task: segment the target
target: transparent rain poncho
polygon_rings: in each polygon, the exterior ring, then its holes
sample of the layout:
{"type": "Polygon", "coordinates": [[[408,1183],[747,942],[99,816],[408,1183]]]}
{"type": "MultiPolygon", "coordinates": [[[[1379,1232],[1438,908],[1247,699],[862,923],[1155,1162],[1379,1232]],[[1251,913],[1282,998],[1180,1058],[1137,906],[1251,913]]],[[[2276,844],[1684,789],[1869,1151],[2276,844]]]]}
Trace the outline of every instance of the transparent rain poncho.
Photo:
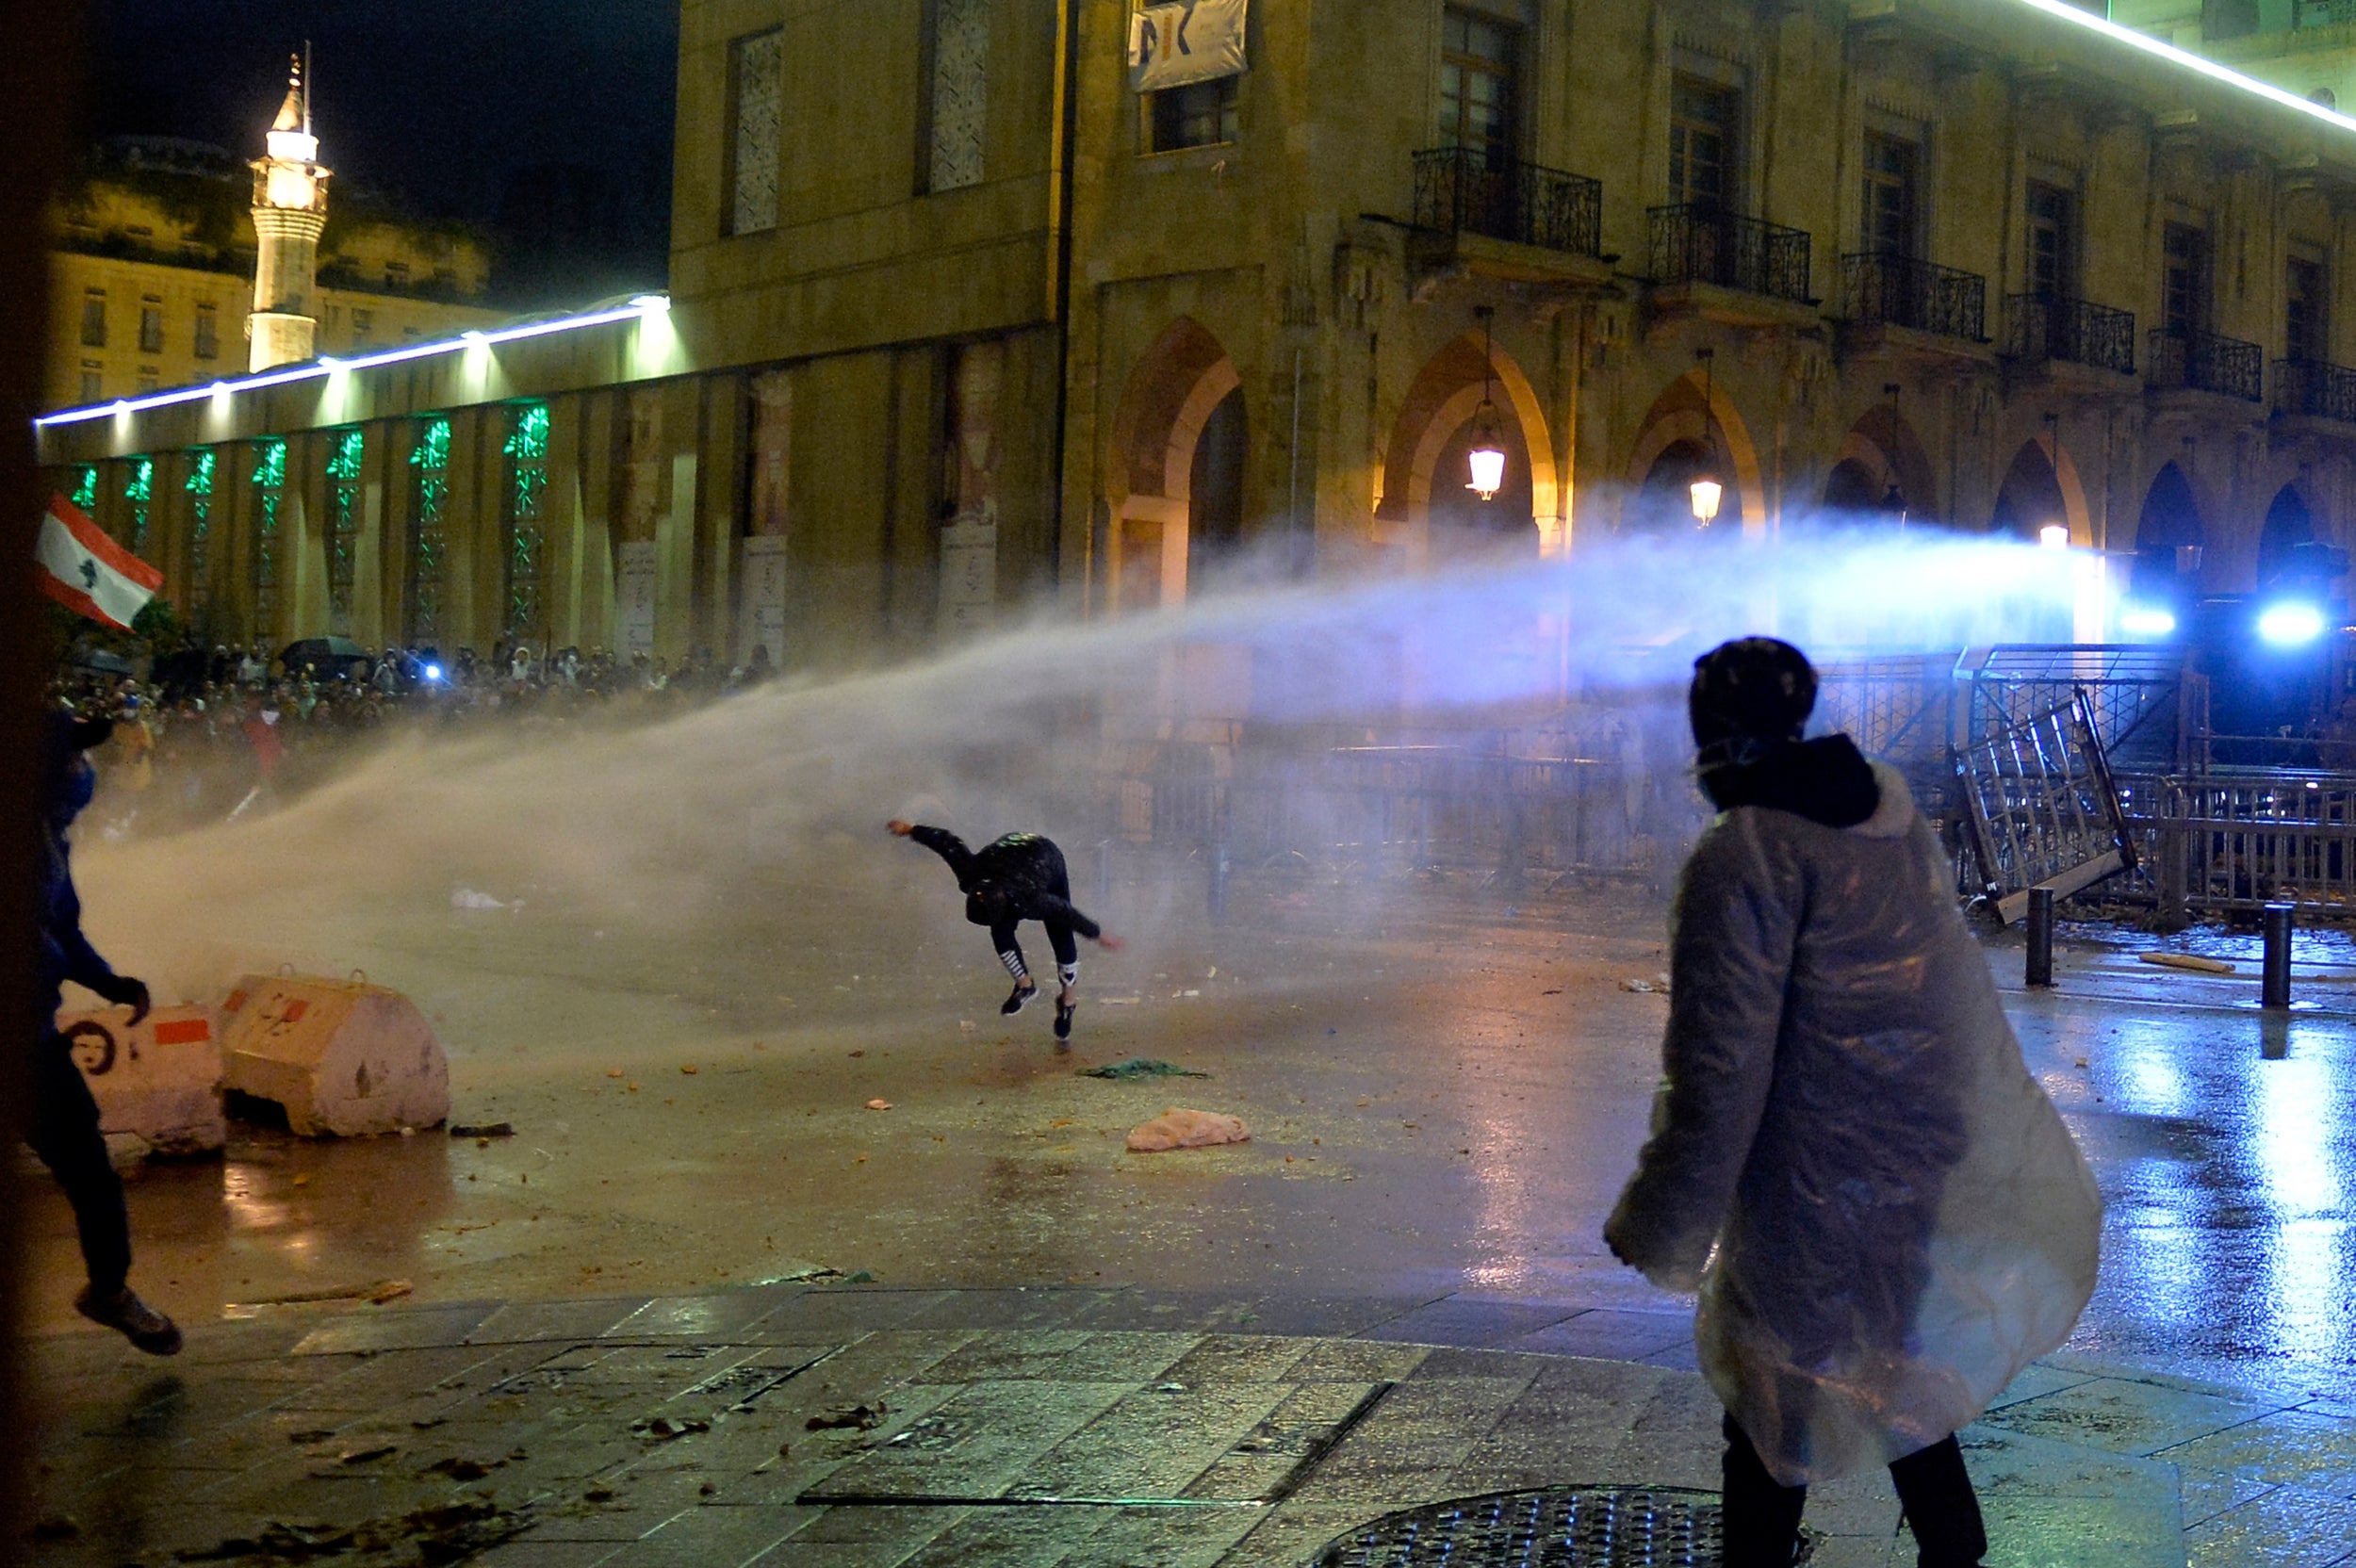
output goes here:
{"type": "Polygon", "coordinates": [[[1957,911],[1939,842],[1894,770],[1875,765],[1881,803],[1866,823],[1837,830],[1785,810],[1741,807],[1712,825],[1686,867],[1675,919],[1672,1009],[1651,1137],[1607,1231],[1619,1252],[1664,1288],[1701,1291],[1696,1337],[1704,1373],[1780,1483],[1808,1484],[1922,1449],[1973,1420],[2025,1364],[2065,1340],[2095,1286],[2102,1203],[2091,1175],[2050,1099],[2027,1071],[1981,952],[1957,911]]]}

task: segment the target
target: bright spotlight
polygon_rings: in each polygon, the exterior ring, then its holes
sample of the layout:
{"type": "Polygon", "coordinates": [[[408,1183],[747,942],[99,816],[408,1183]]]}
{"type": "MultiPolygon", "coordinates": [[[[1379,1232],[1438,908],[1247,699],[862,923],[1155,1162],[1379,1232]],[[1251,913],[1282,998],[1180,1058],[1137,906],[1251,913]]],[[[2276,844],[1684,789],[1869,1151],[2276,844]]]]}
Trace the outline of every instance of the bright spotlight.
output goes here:
{"type": "Polygon", "coordinates": [[[671,309],[671,301],[667,293],[650,292],[632,297],[629,302],[631,307],[651,314],[664,313],[671,309]]]}
{"type": "Polygon", "coordinates": [[[2176,630],[2177,621],[2175,615],[2165,609],[2146,606],[2130,606],[2122,610],[2119,618],[2120,629],[2133,637],[2166,638],[2176,630]]]}
{"type": "Polygon", "coordinates": [[[2280,646],[2290,646],[2309,643],[2320,637],[2325,629],[2325,618],[2320,610],[2310,604],[2293,601],[2272,605],[2262,612],[2257,621],[2257,633],[2266,642],[2280,646]]]}
{"type": "Polygon", "coordinates": [[[430,683],[441,681],[443,672],[441,666],[434,663],[428,663],[423,668],[422,674],[425,680],[430,683]]]}
{"type": "Polygon", "coordinates": [[[2039,531],[2039,542],[2042,547],[2053,549],[2067,549],[2070,544],[2070,530],[2063,524],[2048,524],[2039,531]]]}

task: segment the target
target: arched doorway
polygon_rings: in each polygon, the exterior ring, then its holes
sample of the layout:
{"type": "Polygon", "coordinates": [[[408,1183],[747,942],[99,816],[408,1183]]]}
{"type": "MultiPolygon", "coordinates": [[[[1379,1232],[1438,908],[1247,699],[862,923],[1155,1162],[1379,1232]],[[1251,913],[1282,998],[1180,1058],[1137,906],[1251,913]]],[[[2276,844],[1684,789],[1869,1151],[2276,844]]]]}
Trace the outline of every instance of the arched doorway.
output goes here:
{"type": "Polygon", "coordinates": [[[1441,563],[1478,554],[1549,554],[1561,548],[1563,531],[1555,458],[1536,393],[1515,360],[1490,340],[1484,358],[1484,335],[1470,332],[1451,340],[1428,361],[1411,384],[1385,450],[1376,516],[1413,564],[1441,563]],[[1506,456],[1504,485],[1485,501],[1468,488],[1470,452],[1482,433],[1482,402],[1491,406],[1494,433],[1506,456]]]}
{"type": "Polygon", "coordinates": [[[1842,458],[1828,474],[1823,499],[1824,510],[1842,521],[1876,521],[1890,509],[1883,503],[1891,491],[1868,466],[1855,458],[1842,458]]]}
{"type": "Polygon", "coordinates": [[[1248,433],[1243,392],[1239,386],[1227,393],[1203,423],[1193,452],[1187,497],[1187,579],[1190,588],[1207,583],[1236,560],[1244,545],[1245,470],[1248,433]]]}
{"type": "Polygon", "coordinates": [[[1705,477],[1721,486],[1718,513],[1706,531],[1719,540],[1766,534],[1765,493],[1756,449],[1742,419],[1723,389],[1695,369],[1679,377],[1658,398],[1646,415],[1625,472],[1628,490],[1621,510],[1618,531],[1624,535],[1685,538],[1704,531],[1694,513],[1692,484],[1705,477]]]}
{"type": "Polygon", "coordinates": [[[2139,516],[2129,586],[2131,596],[2142,602],[2177,606],[2185,596],[2195,559],[2181,553],[2188,547],[2198,549],[2205,540],[2198,500],[2186,477],[2174,461],[2163,466],[2148,490],[2139,516]]]}
{"type": "Polygon", "coordinates": [[[2045,528],[2053,525],[2071,526],[2070,509],[2047,443],[2033,439],[2021,447],[2002,482],[1991,516],[1990,532],[2037,543],[2045,528]]]}
{"type": "MultiPolygon", "coordinates": [[[[1933,469],[1918,436],[1895,407],[1885,404],[1871,407],[1846,433],[1836,463],[1826,479],[1819,521],[1837,526],[1909,526],[1937,524],[1939,520],[1933,469]]],[[[1791,529],[1794,520],[1787,515],[1785,528],[1791,529]]]]}
{"type": "Polygon", "coordinates": [[[1133,613],[1183,603],[1186,596],[1195,521],[1194,486],[1199,474],[1221,487],[1221,494],[1204,498],[1204,521],[1236,541],[1242,537],[1245,421],[1239,372],[1217,338],[1189,317],[1170,324],[1133,369],[1114,416],[1106,468],[1108,526],[1101,584],[1105,605],[1117,613],[1133,613]],[[1211,436],[1212,455],[1204,460],[1205,435],[1211,436]]]}
{"type": "Polygon", "coordinates": [[[2315,538],[2311,513],[2295,486],[2286,484],[2280,489],[2270,504],[2263,526],[2258,550],[2257,585],[2263,591],[2314,573],[2315,538]]]}

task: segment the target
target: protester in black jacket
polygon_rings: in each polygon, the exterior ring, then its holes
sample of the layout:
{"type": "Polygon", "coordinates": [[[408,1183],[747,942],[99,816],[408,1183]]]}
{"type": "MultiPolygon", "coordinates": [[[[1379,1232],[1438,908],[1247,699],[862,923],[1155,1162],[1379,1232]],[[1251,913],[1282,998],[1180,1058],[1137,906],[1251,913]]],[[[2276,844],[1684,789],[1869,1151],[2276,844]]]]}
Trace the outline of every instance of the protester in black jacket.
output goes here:
{"type": "Polygon", "coordinates": [[[1020,1012],[1038,993],[1015,934],[1018,923],[1028,919],[1042,923],[1057,961],[1060,984],[1055,1026],[1057,1039],[1069,1039],[1076,1003],[1077,957],[1075,932],[1115,952],[1122,945],[1071,903],[1067,870],[1061,850],[1051,840],[1037,834],[1010,833],[974,851],[948,830],[895,820],[886,825],[893,835],[909,838],[939,855],[948,863],[965,898],[968,921],[989,927],[996,953],[1016,984],[1001,1009],[1006,1016],[1020,1012]]]}
{"type": "Polygon", "coordinates": [[[132,1256],[123,1188],[108,1159],[96,1102],[54,1020],[68,980],[116,1004],[130,1006],[133,1025],[143,1020],[151,1007],[148,988],[140,980],[117,974],[80,931],[81,908],[72,877],[67,829],[91,798],[96,777],[85,752],[107,739],[113,727],[109,721],[82,721],[58,711],[47,718],[41,760],[43,805],[42,854],[37,889],[38,958],[37,1019],[30,1021],[35,1047],[26,1139],[58,1181],[74,1208],[90,1282],[74,1304],[84,1316],[123,1332],[139,1350],[168,1356],[181,1349],[181,1332],[169,1317],[148,1306],[126,1284],[132,1256]]]}

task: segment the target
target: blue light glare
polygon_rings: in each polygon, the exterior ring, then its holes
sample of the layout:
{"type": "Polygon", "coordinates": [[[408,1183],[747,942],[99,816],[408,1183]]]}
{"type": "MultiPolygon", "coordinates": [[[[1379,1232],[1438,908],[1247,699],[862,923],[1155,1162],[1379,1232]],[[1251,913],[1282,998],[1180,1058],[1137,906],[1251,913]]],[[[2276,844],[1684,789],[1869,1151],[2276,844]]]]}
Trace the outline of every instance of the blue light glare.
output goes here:
{"type": "Polygon", "coordinates": [[[430,663],[425,665],[422,674],[425,680],[429,682],[437,682],[441,680],[443,672],[438,664],[430,663]]]}
{"type": "Polygon", "coordinates": [[[2315,641],[2324,633],[2326,622],[2322,612],[2315,605],[2289,600],[2266,608],[2257,620],[2257,631],[2262,640],[2278,646],[2295,646],[2315,641]]]}
{"type": "Polygon", "coordinates": [[[2122,610],[2119,619],[2120,629],[2131,636],[2157,638],[2170,636],[2177,629],[2177,620],[2173,613],[2164,609],[2146,606],[2129,606],[2122,610]]]}

